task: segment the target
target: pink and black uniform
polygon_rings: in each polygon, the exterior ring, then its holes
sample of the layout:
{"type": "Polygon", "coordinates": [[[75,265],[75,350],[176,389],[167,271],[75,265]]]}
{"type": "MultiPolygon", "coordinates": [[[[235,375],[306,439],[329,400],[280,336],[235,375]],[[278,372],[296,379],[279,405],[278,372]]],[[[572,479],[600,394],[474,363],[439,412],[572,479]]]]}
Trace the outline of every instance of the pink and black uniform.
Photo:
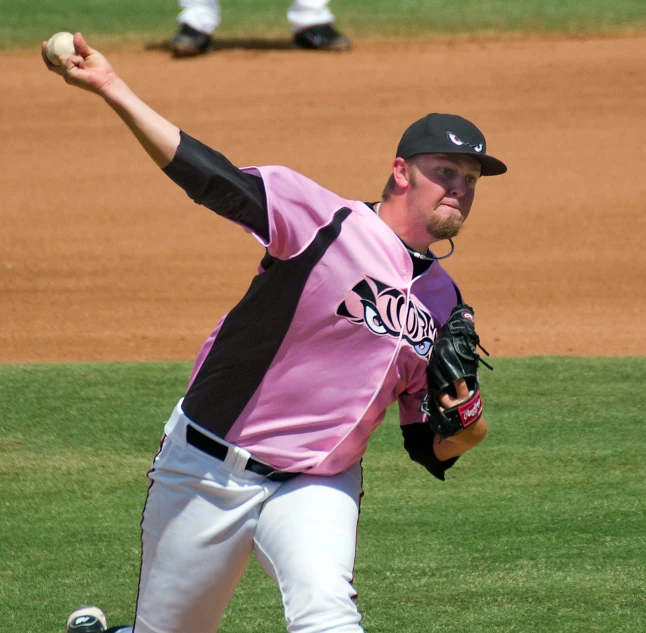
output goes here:
{"type": "MultiPolygon", "coordinates": [[[[399,238],[366,203],[344,199],[286,167],[235,168],[226,158],[183,133],[177,156],[165,171],[196,202],[242,225],[266,247],[266,253],[246,295],[218,325],[200,350],[182,409],[195,424],[244,449],[277,470],[325,475],[339,473],[362,458],[371,432],[382,422],[387,407],[398,400],[402,427],[415,457],[424,459],[418,443],[426,436],[418,429],[407,435],[406,428],[423,420],[418,408],[425,392],[425,371],[435,332],[461,298],[456,285],[439,263],[413,258],[399,238]]],[[[433,464],[432,472],[441,477],[445,464],[433,464]]]]}
{"type": "Polygon", "coordinates": [[[259,270],[243,298],[219,323],[198,354],[187,391],[166,424],[164,440],[149,475],[151,481],[142,519],[142,561],[134,633],[200,633],[215,631],[252,554],[281,590],[287,628],[292,633],[362,633],[352,580],[362,482],[361,460],[373,430],[381,423],[389,406],[398,401],[404,444],[410,455],[440,480],[457,458],[440,463],[433,453],[433,435],[418,409],[426,390],[426,368],[436,332],[461,299],[457,287],[437,261],[413,258],[406,246],[367,203],[342,198],[293,170],[278,166],[235,168],[226,158],[183,133],[175,157],[164,171],[196,202],[241,225],[267,248],[259,270]]]}

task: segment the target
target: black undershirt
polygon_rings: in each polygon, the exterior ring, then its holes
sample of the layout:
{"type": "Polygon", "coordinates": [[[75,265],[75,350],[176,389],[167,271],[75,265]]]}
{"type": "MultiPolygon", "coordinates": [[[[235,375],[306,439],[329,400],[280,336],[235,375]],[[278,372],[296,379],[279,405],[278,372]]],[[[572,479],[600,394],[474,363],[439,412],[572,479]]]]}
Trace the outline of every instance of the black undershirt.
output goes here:
{"type": "Polygon", "coordinates": [[[262,178],[243,172],[231,163],[224,155],[201,143],[184,132],[180,132],[180,142],[173,160],[163,170],[193,201],[208,208],[223,217],[246,226],[263,239],[269,242],[269,223],[265,189],[262,178]]]}

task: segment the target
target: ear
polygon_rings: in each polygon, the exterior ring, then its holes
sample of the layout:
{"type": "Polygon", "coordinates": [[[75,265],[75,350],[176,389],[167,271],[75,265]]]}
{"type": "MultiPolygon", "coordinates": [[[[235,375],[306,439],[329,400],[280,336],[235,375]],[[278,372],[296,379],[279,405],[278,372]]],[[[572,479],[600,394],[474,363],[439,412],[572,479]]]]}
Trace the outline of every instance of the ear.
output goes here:
{"type": "Polygon", "coordinates": [[[403,189],[407,189],[410,185],[411,180],[410,173],[411,166],[401,157],[397,157],[393,162],[392,169],[393,177],[396,185],[403,189]]]}

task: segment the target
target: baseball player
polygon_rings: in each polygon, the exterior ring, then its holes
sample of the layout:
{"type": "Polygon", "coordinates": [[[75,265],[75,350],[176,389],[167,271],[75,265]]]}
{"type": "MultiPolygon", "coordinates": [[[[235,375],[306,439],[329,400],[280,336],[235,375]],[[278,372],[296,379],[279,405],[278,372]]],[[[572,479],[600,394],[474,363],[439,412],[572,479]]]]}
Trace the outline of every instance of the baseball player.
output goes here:
{"type": "Polygon", "coordinates": [[[456,236],[470,212],[479,178],[505,173],[505,164],[486,153],[485,137],[474,124],[456,115],[430,114],[413,123],[402,135],[381,202],[372,204],[345,199],[293,170],[280,166],[236,168],[221,154],[181,131],[137,98],[104,57],[75,34],[76,55],[63,58],[60,68],[44,62],[70,84],[100,95],[123,120],[155,163],[196,202],[240,225],[267,249],[246,295],[217,325],[198,353],[188,386],[166,423],[160,450],[154,459],[142,521],[142,557],[134,633],[202,633],[215,631],[252,554],[281,589],[288,632],[362,632],[353,583],[356,533],[362,487],[361,461],[371,433],[382,421],[389,406],[397,401],[406,449],[440,481],[461,455],[478,444],[486,434],[476,370],[479,358],[472,310],[463,304],[459,289],[428,246],[456,236]]]}
{"type": "MultiPolygon", "coordinates": [[[[334,18],[328,7],[329,0],[294,0],[286,13],[293,30],[293,48],[339,51],[350,49],[351,41],[333,26],[334,18]]],[[[220,23],[220,8],[218,0],[179,0],[181,11],[178,17],[179,29],[170,42],[171,50],[176,57],[194,56],[208,51],[212,45],[211,36],[220,23]]]]}

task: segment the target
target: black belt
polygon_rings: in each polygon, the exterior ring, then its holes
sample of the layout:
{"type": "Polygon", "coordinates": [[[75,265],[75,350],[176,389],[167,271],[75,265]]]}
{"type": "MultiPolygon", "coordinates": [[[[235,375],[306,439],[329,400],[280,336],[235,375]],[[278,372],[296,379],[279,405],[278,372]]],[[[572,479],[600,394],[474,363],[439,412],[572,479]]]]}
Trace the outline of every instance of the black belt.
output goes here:
{"type": "MultiPolygon", "coordinates": [[[[186,430],[186,437],[187,443],[219,460],[224,461],[228,452],[228,447],[216,441],[205,435],[191,425],[187,425],[186,430]]],[[[251,457],[250,456],[244,469],[266,477],[266,478],[275,481],[285,481],[296,477],[299,473],[276,471],[269,466],[251,457]]]]}

